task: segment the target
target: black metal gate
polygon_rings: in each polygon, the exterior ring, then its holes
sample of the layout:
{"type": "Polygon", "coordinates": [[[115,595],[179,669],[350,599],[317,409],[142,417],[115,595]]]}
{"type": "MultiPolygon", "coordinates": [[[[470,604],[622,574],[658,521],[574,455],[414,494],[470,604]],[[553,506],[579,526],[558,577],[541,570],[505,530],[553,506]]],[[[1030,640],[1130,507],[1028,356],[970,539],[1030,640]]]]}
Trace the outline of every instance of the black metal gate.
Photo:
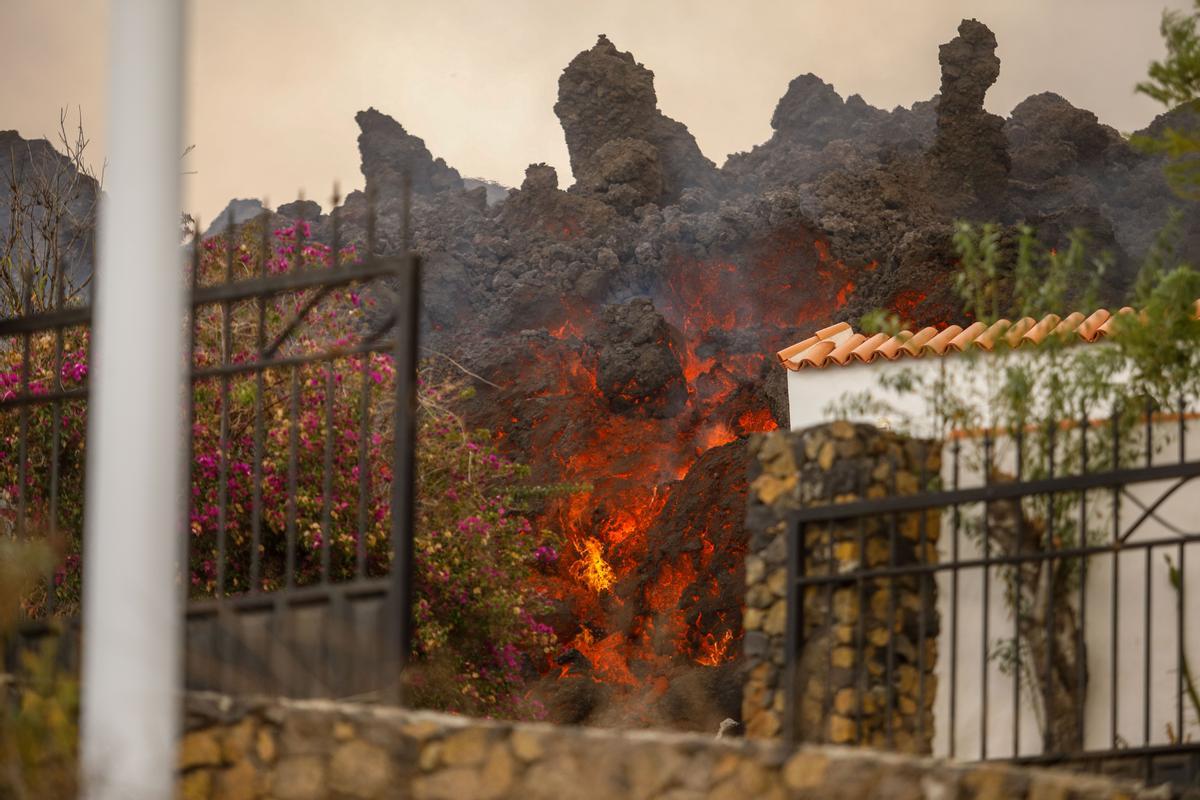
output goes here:
{"type": "MultiPolygon", "coordinates": [[[[231,218],[223,238],[203,241],[197,224],[191,240],[189,441],[179,449],[187,464],[189,513],[178,575],[186,600],[186,688],[290,696],[396,700],[410,646],[415,413],[420,261],[408,248],[398,257],[377,257],[373,203],[365,223],[365,252],[343,247],[336,199],[318,242],[304,219],[272,232],[268,214],[237,228],[231,218]]],[[[61,303],[55,307],[0,321],[0,364],[11,369],[0,392],[0,424],[6,415],[14,452],[7,454],[11,482],[0,500],[0,520],[17,540],[41,536],[66,544],[67,560],[49,575],[5,649],[7,669],[15,669],[16,653],[48,635],[58,635],[63,663],[77,665],[78,603],[62,606],[63,585],[78,580],[82,493],[81,422],[87,405],[86,352],[92,308],[61,303]]]]}

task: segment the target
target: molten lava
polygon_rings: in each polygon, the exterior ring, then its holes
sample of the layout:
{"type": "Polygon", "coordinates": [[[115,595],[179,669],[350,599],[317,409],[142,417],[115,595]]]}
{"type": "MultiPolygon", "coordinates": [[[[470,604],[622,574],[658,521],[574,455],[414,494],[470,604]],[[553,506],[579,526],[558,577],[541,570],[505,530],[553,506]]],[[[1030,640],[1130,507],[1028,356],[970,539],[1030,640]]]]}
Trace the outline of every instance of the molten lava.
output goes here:
{"type": "Polygon", "coordinates": [[[598,539],[589,536],[579,540],[575,540],[573,544],[581,556],[570,568],[570,575],[596,592],[600,593],[611,589],[615,581],[615,575],[612,569],[603,556],[603,545],[598,539]]]}
{"type": "Polygon", "coordinates": [[[654,308],[677,334],[665,344],[678,361],[686,387],[686,406],[667,418],[656,417],[642,404],[614,413],[597,383],[598,355],[585,340],[600,323],[600,309],[568,297],[543,325],[550,338],[533,343],[518,386],[537,388],[511,401],[522,406],[521,423],[506,433],[505,442],[518,435],[524,453],[545,454],[541,463],[534,459],[535,479],[589,485],[591,490],[556,499],[550,513],[569,539],[578,557],[544,579],[543,590],[569,610],[575,627],[560,634],[565,651],[575,650],[590,663],[592,680],[661,692],[675,663],[717,667],[736,657],[741,631],[740,595],[743,548],[737,533],[744,507],[745,480],[722,484],[743,497],[705,499],[706,507],[694,509],[677,502],[670,532],[659,531],[674,489],[706,452],[750,434],[777,428],[761,385],[771,365],[767,355],[801,330],[828,324],[830,311],[847,304],[859,273],[831,259],[825,245],[803,230],[771,238],[749,264],[677,259],[652,298],[654,308]],[[687,538],[663,551],[662,538],[687,538]]]}

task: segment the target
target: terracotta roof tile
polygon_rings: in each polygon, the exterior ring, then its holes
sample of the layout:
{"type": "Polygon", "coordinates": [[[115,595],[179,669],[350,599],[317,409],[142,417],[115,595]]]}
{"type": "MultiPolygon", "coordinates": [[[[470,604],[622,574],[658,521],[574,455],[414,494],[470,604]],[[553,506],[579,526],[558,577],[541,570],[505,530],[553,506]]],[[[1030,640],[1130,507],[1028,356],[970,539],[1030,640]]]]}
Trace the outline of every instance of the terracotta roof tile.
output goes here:
{"type": "MultiPolygon", "coordinates": [[[[902,330],[893,335],[878,333],[870,336],[854,331],[850,323],[842,322],[822,329],[806,339],[778,352],[778,358],[788,369],[795,370],[832,364],[870,363],[880,358],[893,360],[931,355],[942,356],[972,348],[990,351],[1003,339],[1012,348],[1038,345],[1052,336],[1094,342],[1111,334],[1117,317],[1135,313],[1134,309],[1125,307],[1113,312],[1102,308],[1087,315],[1077,311],[1062,317],[1050,313],[1038,321],[1028,316],[1013,322],[1003,318],[990,325],[978,321],[965,328],[953,324],[943,329],[927,327],[916,330],[902,330]]],[[[1200,319],[1200,298],[1195,303],[1196,315],[1200,319]]]]}

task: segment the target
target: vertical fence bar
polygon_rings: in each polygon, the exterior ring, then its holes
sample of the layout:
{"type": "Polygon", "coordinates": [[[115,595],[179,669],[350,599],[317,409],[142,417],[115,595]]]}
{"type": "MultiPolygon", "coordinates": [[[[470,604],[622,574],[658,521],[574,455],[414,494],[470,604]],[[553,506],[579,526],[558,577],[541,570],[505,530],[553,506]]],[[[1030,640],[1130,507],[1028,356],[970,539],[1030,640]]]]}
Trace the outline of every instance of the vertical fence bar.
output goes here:
{"type": "MultiPolygon", "coordinates": [[[[989,681],[990,597],[991,545],[990,504],[985,500],[982,523],[983,562],[981,638],[981,667],[980,690],[981,705],[980,724],[980,760],[986,760],[988,751],[989,681]]],[[[984,433],[983,479],[985,487],[992,483],[993,443],[990,429],[984,433]]]]}
{"type": "MultiPolygon", "coordinates": [[[[1086,595],[1088,575],[1088,556],[1082,554],[1079,558],[1078,581],[1078,599],[1079,621],[1076,633],[1076,686],[1075,697],[1077,730],[1079,731],[1079,745],[1081,749],[1086,747],[1085,710],[1087,673],[1085,641],[1085,636],[1087,621],[1087,608],[1086,595]]],[[[1089,423],[1088,416],[1085,412],[1079,419],[1080,438],[1080,475],[1088,474],[1088,443],[1089,423]]],[[[1080,491],[1079,532],[1077,546],[1083,548],[1089,545],[1087,514],[1087,489],[1080,491]]]]}
{"type": "MultiPolygon", "coordinates": [[[[57,397],[51,404],[51,442],[49,492],[49,535],[52,542],[58,544],[61,441],[61,419],[63,412],[63,401],[57,397]]],[[[62,392],[64,388],[62,378],[64,355],[64,329],[58,325],[54,332],[54,352],[49,390],[57,394],[62,392]]],[[[55,611],[57,598],[56,569],[52,566],[47,579],[46,612],[52,616],[55,611]]],[[[64,307],[65,297],[65,280],[60,277],[56,282],[54,310],[59,311],[64,307]]]]}
{"type": "MultiPolygon", "coordinates": [[[[251,540],[249,590],[252,594],[259,592],[262,584],[261,565],[263,498],[262,491],[265,426],[264,411],[265,389],[265,371],[262,365],[266,343],[266,297],[264,292],[256,298],[257,317],[255,347],[256,359],[255,384],[251,514],[251,540]]],[[[271,248],[269,236],[269,219],[265,213],[261,217],[258,268],[259,279],[266,277],[271,256],[271,248]]],[[[264,200],[263,207],[267,207],[264,200]]]]}
{"type": "Polygon", "coordinates": [[[323,477],[322,491],[321,546],[321,582],[330,581],[331,559],[333,485],[333,459],[335,436],[334,394],[335,390],[334,370],[335,362],[331,361],[323,365],[325,373],[324,421],[325,433],[322,469],[323,477]]]}
{"type": "MultiPolygon", "coordinates": [[[[855,581],[856,588],[857,612],[855,630],[855,743],[861,745],[863,741],[863,701],[866,688],[866,671],[864,667],[866,602],[865,593],[865,585],[861,573],[872,566],[868,562],[865,538],[865,517],[860,515],[857,519],[856,535],[858,556],[858,575],[855,581]]],[[[868,479],[867,471],[862,469],[859,473],[858,484],[858,497],[866,498],[868,479]]]]}
{"type": "Polygon", "coordinates": [[[370,478],[369,449],[371,402],[371,353],[362,353],[360,364],[360,413],[358,460],[358,489],[357,534],[355,560],[355,577],[361,579],[366,575],[366,540],[368,533],[368,512],[371,488],[370,478]]]}
{"type": "Polygon", "coordinates": [[[289,589],[296,585],[297,550],[297,506],[299,431],[301,425],[300,412],[300,387],[301,381],[298,366],[293,366],[290,371],[290,417],[288,447],[288,497],[286,513],[286,544],[285,567],[286,571],[285,586],[289,589]]]}
{"type": "MultiPolygon", "coordinates": [[[[895,747],[894,722],[896,700],[895,695],[895,640],[896,604],[895,577],[897,541],[897,513],[892,511],[889,515],[888,548],[888,587],[887,638],[885,673],[885,726],[887,747],[890,749],[895,747]]],[[[897,494],[897,464],[894,456],[890,456],[890,493],[894,498],[897,494]]]]}
{"type": "Polygon", "coordinates": [[[1143,675],[1143,745],[1150,746],[1150,730],[1151,708],[1150,693],[1152,660],[1151,653],[1152,625],[1152,554],[1153,548],[1147,547],[1143,550],[1145,579],[1144,622],[1143,675]]]}
{"type": "Polygon", "coordinates": [[[408,662],[412,641],[411,597],[413,573],[413,545],[415,513],[415,423],[417,403],[416,368],[420,321],[421,261],[412,252],[409,225],[411,194],[411,178],[406,172],[403,187],[404,258],[399,262],[401,273],[398,277],[401,287],[396,315],[394,337],[395,388],[392,508],[392,541],[393,551],[392,600],[394,611],[394,637],[396,672],[391,676],[397,701],[401,698],[401,672],[408,662]]]}
{"type": "MultiPolygon", "coordinates": [[[[917,656],[918,684],[917,721],[916,731],[918,744],[924,744],[926,705],[925,701],[926,687],[926,616],[928,612],[928,593],[927,588],[930,563],[928,559],[928,534],[927,527],[928,509],[920,509],[918,538],[919,546],[918,564],[919,596],[917,656]]],[[[920,464],[918,484],[920,492],[929,492],[929,479],[927,465],[928,458],[927,443],[921,442],[919,449],[920,464]]]]}
{"type": "MultiPolygon", "coordinates": [[[[219,381],[219,402],[220,406],[217,498],[218,504],[216,570],[216,596],[219,600],[226,595],[227,563],[228,492],[230,419],[229,414],[231,378],[227,372],[222,372],[219,381]]],[[[232,347],[232,310],[230,301],[226,300],[221,303],[221,341],[220,366],[225,367],[231,363],[232,347]]],[[[224,282],[227,286],[233,282],[234,245],[235,231],[232,207],[228,214],[226,229],[224,282]]],[[[222,658],[222,670],[226,665],[226,659],[222,658]]],[[[228,637],[223,635],[222,642],[226,641],[228,637]]]]}
{"type": "MultiPolygon", "coordinates": [[[[1052,722],[1051,716],[1060,710],[1050,710],[1046,698],[1057,695],[1052,688],[1054,656],[1056,639],[1057,567],[1053,554],[1056,549],[1056,495],[1052,492],[1046,495],[1046,529],[1043,542],[1042,578],[1045,582],[1047,602],[1045,629],[1046,650],[1042,673],[1043,717],[1044,727],[1043,742],[1048,741],[1052,722]]],[[[1054,419],[1046,427],[1047,473],[1050,478],[1055,477],[1058,422],[1054,419]]]]}
{"type": "Polygon", "coordinates": [[[800,593],[801,551],[804,529],[803,523],[789,522],[785,531],[787,538],[787,604],[785,638],[784,701],[784,739],[790,745],[796,741],[796,701],[797,660],[799,656],[799,634],[803,619],[800,593]]]}
{"type": "MultiPolygon", "coordinates": [[[[1021,676],[1023,668],[1023,660],[1021,640],[1021,630],[1023,610],[1022,603],[1022,590],[1024,562],[1018,562],[1014,568],[1014,621],[1012,665],[1013,687],[1012,714],[1013,718],[1012,739],[1012,750],[1014,758],[1020,755],[1021,722],[1021,676]]],[[[1014,437],[1015,441],[1015,480],[1020,484],[1024,474],[1024,427],[1018,423],[1015,427],[1014,437]]]]}
{"type": "MultiPolygon", "coordinates": [[[[832,724],[831,712],[832,700],[833,652],[837,641],[834,623],[833,605],[835,560],[835,550],[833,542],[835,535],[835,523],[831,518],[826,527],[825,558],[825,581],[823,587],[826,642],[825,643],[825,679],[821,702],[823,727],[821,735],[823,741],[829,741],[832,724]]],[[[834,489],[832,480],[827,480],[827,504],[831,506],[834,501],[834,489]]]]}
{"type": "MultiPolygon", "coordinates": [[[[1176,588],[1176,731],[1181,741],[1184,736],[1184,674],[1186,666],[1184,630],[1186,573],[1185,544],[1182,540],[1177,547],[1177,565],[1179,578],[1176,588]]],[[[1187,406],[1185,399],[1181,392],[1178,405],[1178,455],[1180,464],[1186,463],[1187,406]]]]}
{"type": "MultiPolygon", "coordinates": [[[[958,599],[960,548],[960,532],[961,512],[957,503],[952,506],[952,557],[950,615],[950,646],[949,727],[948,755],[954,759],[956,752],[957,722],[958,626],[958,599]]],[[[955,436],[952,447],[952,482],[954,490],[959,490],[961,445],[959,438],[955,436]]]]}
{"type": "MultiPolygon", "coordinates": [[[[18,540],[25,538],[28,509],[28,467],[29,403],[22,403],[18,410],[17,497],[17,511],[15,531],[18,540]]],[[[21,396],[27,399],[30,395],[32,349],[30,333],[26,332],[22,336],[21,396]]],[[[22,313],[26,315],[31,314],[31,283],[27,280],[25,288],[22,313]]]]}
{"type": "MultiPolygon", "coordinates": [[[[1120,488],[1115,486],[1111,489],[1111,541],[1113,548],[1111,574],[1112,578],[1110,652],[1110,746],[1114,748],[1118,747],[1118,674],[1119,670],[1118,653],[1119,617],[1118,613],[1120,588],[1120,488]]],[[[1120,461],[1120,430],[1119,409],[1114,409],[1110,425],[1111,431],[1111,454],[1113,471],[1119,470],[1120,461]]]]}

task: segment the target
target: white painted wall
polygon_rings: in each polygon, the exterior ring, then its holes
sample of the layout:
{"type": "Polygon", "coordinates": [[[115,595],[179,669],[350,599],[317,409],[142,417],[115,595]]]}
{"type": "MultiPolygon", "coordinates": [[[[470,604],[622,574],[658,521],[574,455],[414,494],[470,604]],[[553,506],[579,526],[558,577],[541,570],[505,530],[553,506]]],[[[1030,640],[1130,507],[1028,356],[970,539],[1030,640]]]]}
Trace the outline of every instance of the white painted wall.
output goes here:
{"type": "MultiPolygon", "coordinates": [[[[1178,732],[1177,663],[1182,653],[1191,665],[1200,665],[1200,541],[1089,557],[1082,600],[1088,680],[1084,712],[1084,744],[1087,749],[1164,744],[1170,741],[1167,725],[1178,732]],[[1170,585],[1165,555],[1184,568],[1183,601],[1170,585]],[[1115,725],[1112,700],[1117,697],[1115,725]]],[[[939,644],[934,753],[968,759],[1041,753],[1040,727],[1029,684],[1014,688],[1014,678],[994,657],[987,659],[987,729],[981,728],[984,693],[984,647],[993,657],[998,645],[1014,636],[1014,621],[1004,596],[1005,588],[998,568],[960,570],[955,591],[952,574],[938,574],[938,602],[943,626],[939,644]],[[950,690],[953,676],[957,697],[954,731],[950,730],[950,690]],[[983,624],[985,583],[988,601],[986,641],[983,624]],[[1019,720],[1019,736],[1014,754],[1013,732],[1019,720]],[[957,628],[952,623],[952,608],[958,606],[957,628]],[[1020,696],[1019,709],[1014,709],[1014,696],[1020,696]]],[[[1200,483],[1189,483],[1174,494],[1128,538],[1128,542],[1177,541],[1176,528],[1192,534],[1200,530],[1200,483]]],[[[1173,481],[1131,485],[1116,517],[1122,535],[1142,514],[1142,506],[1152,505],[1173,481]]],[[[1089,494],[1089,523],[1098,544],[1112,541],[1112,493],[1105,490],[1089,494]]],[[[1177,422],[1155,426],[1155,438],[1162,447],[1151,460],[1156,465],[1178,460],[1177,422]]],[[[939,554],[944,563],[950,561],[955,539],[951,514],[943,514],[939,554]]],[[[982,544],[959,526],[958,557],[966,560],[982,557],[982,544]]],[[[1200,457],[1200,424],[1190,423],[1183,438],[1190,458],[1200,457]]],[[[1182,700],[1184,734],[1200,738],[1200,725],[1188,701],[1182,700]]],[[[963,466],[959,486],[981,485],[980,471],[963,466]]],[[[943,479],[949,486],[953,461],[948,448],[943,454],[943,479]]],[[[996,450],[1011,463],[1011,448],[1001,440],[996,450]]],[[[981,506],[965,512],[979,519],[981,506]]]]}
{"type": "MultiPolygon", "coordinates": [[[[1112,748],[1114,730],[1119,742],[1132,746],[1169,743],[1168,725],[1177,729],[1177,664],[1182,653],[1200,678],[1200,542],[1154,548],[1147,563],[1146,551],[1124,551],[1116,556],[1105,554],[1091,557],[1083,597],[1088,677],[1085,705],[1085,746],[1089,749],[1112,748]],[[1184,568],[1183,601],[1170,586],[1164,554],[1184,568]],[[1117,698],[1115,724],[1112,709],[1114,691],[1117,698]]],[[[1014,625],[998,570],[976,569],[938,574],[938,600],[942,623],[937,670],[934,753],[968,759],[1014,755],[1013,730],[1019,717],[1018,754],[1041,753],[1040,729],[1028,684],[1015,691],[1013,675],[1002,672],[1000,661],[990,656],[1002,640],[1012,638],[1014,625]],[[954,731],[950,725],[950,687],[953,678],[956,700],[954,731]],[[987,728],[982,730],[986,662],[987,728]],[[988,599],[986,643],[983,624],[985,584],[988,599]],[[957,605],[957,625],[952,624],[952,605],[957,605]],[[1019,709],[1014,710],[1014,696],[1020,696],[1019,709]]],[[[833,406],[845,407],[846,396],[869,391],[892,406],[893,411],[841,416],[886,427],[901,427],[923,436],[934,433],[922,395],[881,391],[881,380],[907,369],[929,376],[948,375],[966,392],[981,391],[998,372],[1000,358],[1024,357],[1019,352],[1004,357],[988,356],[974,362],[955,356],[789,371],[788,381],[791,430],[799,430],[830,420],[833,406]]],[[[1200,485],[1200,480],[1180,488],[1128,541],[1133,542],[1176,538],[1174,527],[1189,533],[1200,532],[1200,485]]],[[[1135,500],[1149,506],[1170,482],[1129,487],[1133,500],[1123,499],[1118,517],[1122,532],[1142,513],[1135,500]]],[[[1152,462],[1160,465],[1178,459],[1178,422],[1168,422],[1154,428],[1160,448],[1152,462]]],[[[1111,492],[1096,492],[1089,500],[1091,527],[1111,533],[1111,492]]],[[[980,485],[980,471],[971,467],[969,453],[979,451],[979,441],[967,439],[961,442],[959,486],[980,485]]],[[[951,514],[944,515],[939,549],[942,563],[950,562],[955,542],[951,514]]],[[[1184,439],[1188,459],[1200,458],[1200,421],[1187,424],[1184,439]]],[[[980,557],[982,549],[962,527],[957,540],[960,561],[980,557]]],[[[1183,703],[1184,734],[1200,739],[1200,724],[1186,699],[1183,703]]],[[[1012,444],[1000,439],[995,445],[999,465],[1012,464],[1012,444]]],[[[954,460],[949,445],[943,452],[943,481],[950,487],[954,460]]],[[[969,510],[978,518],[982,508],[969,510]]]]}

